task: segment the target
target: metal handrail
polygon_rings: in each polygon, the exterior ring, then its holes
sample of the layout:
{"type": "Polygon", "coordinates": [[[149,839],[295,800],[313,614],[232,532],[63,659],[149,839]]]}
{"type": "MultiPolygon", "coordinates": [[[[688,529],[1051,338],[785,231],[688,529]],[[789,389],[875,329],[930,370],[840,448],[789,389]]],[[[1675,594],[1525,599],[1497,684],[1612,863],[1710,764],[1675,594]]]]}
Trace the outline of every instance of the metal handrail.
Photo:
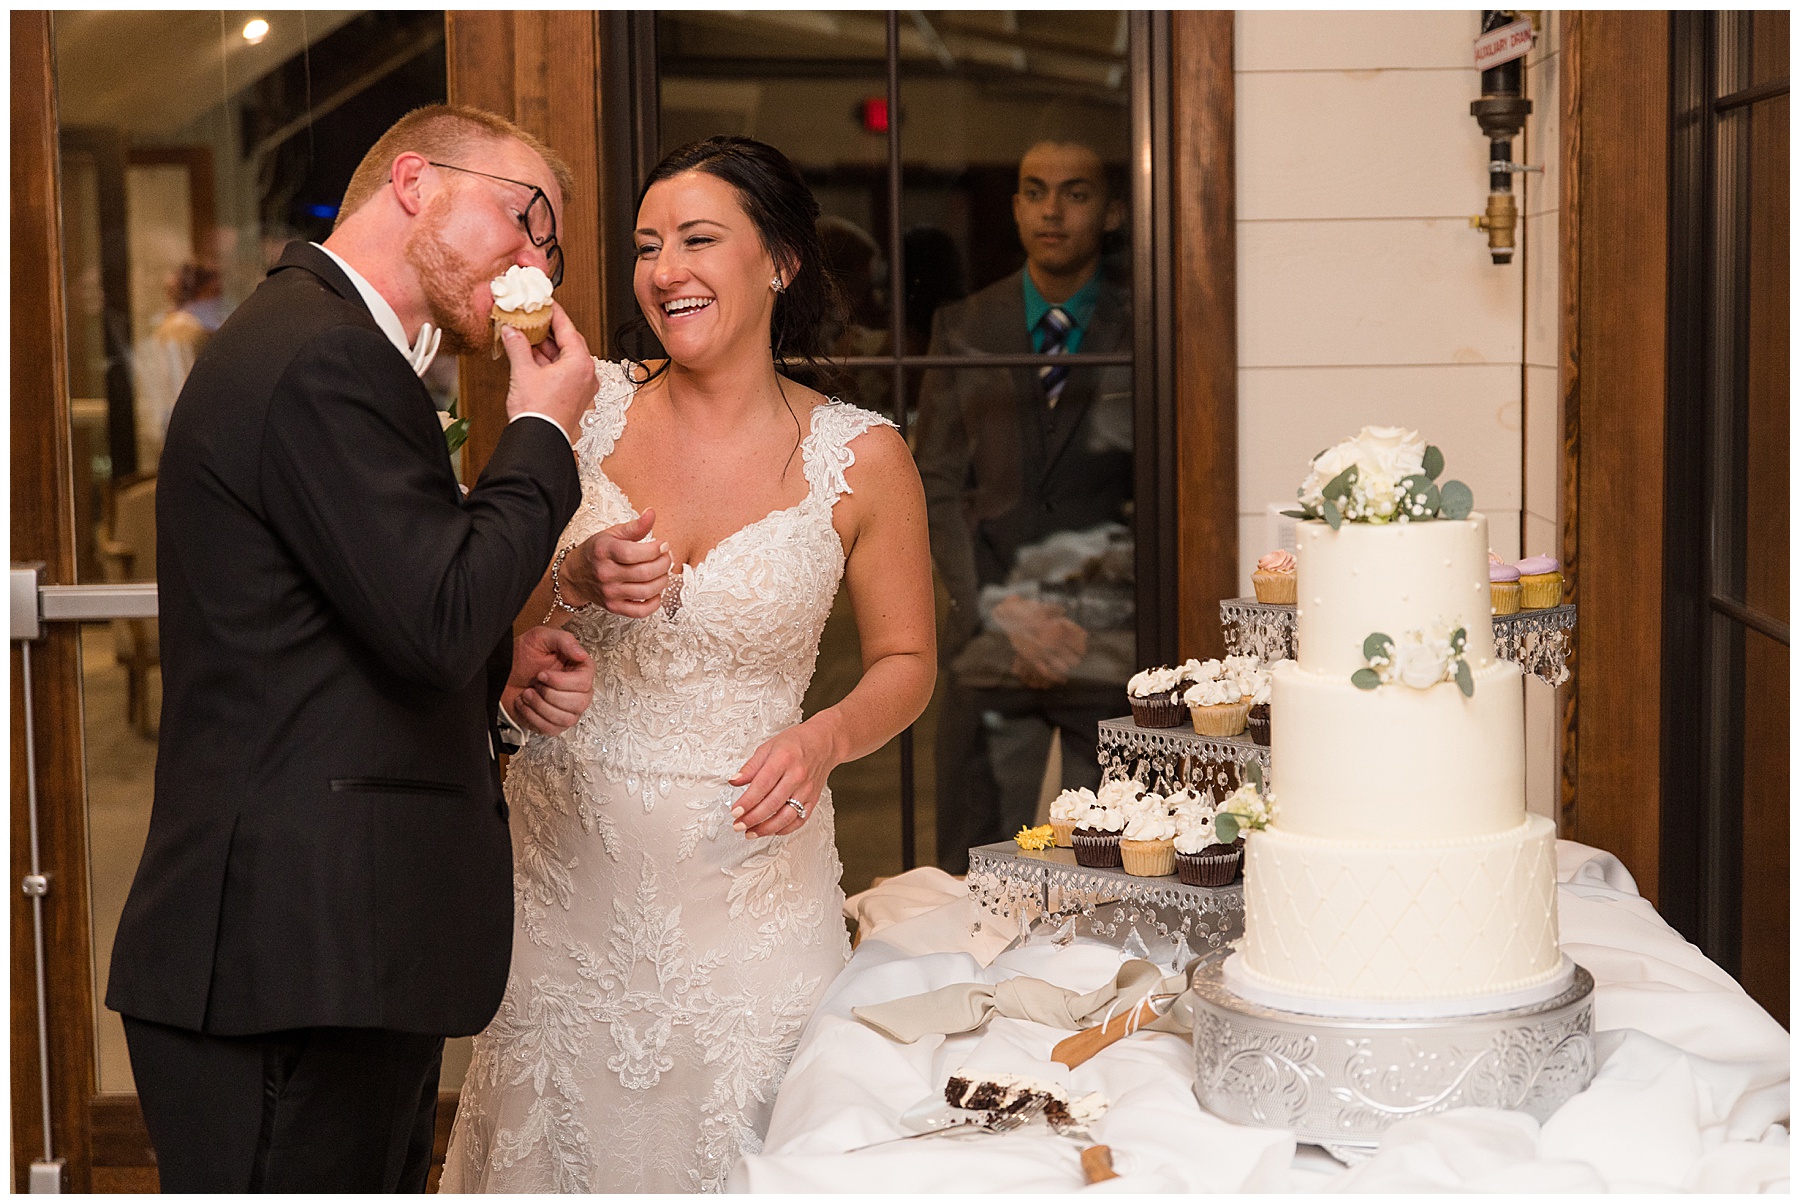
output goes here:
{"type": "Polygon", "coordinates": [[[156,618],[158,614],[157,584],[153,582],[132,582],[83,585],[45,585],[38,588],[38,611],[42,621],[93,621],[115,619],[156,618]]]}

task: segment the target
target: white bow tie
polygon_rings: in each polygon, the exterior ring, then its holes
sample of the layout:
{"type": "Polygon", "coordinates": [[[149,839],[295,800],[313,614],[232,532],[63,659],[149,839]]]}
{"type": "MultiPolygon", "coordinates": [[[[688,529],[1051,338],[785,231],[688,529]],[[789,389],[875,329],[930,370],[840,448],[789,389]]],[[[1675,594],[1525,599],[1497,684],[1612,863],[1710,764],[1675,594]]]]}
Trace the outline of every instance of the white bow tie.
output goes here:
{"type": "Polygon", "coordinates": [[[438,350],[441,339],[441,330],[435,327],[428,321],[421,325],[417,339],[407,352],[409,363],[416,374],[422,378],[432,363],[438,350]]]}

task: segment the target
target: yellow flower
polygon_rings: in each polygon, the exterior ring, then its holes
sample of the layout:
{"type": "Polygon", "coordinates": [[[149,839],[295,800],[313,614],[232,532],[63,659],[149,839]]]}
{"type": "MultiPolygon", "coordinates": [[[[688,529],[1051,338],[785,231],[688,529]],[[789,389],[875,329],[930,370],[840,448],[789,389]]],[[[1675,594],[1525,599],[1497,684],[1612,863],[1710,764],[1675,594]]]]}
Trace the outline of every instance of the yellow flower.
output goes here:
{"type": "Polygon", "coordinates": [[[1047,824],[1036,827],[1022,826],[1019,832],[1013,838],[1024,851],[1041,851],[1054,845],[1054,828],[1047,824]]]}

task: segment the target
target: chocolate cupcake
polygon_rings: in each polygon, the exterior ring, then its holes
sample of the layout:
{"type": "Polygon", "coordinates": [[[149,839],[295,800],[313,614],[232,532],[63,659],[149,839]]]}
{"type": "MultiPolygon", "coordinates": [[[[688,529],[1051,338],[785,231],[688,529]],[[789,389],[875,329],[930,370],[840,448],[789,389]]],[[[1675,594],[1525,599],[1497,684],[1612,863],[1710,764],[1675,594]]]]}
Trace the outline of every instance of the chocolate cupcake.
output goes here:
{"type": "Polygon", "coordinates": [[[1121,833],[1117,831],[1109,832],[1077,826],[1071,834],[1072,847],[1078,865],[1091,868],[1119,868],[1122,864],[1120,848],[1121,833]]]}
{"type": "Polygon", "coordinates": [[[1178,879],[1181,883],[1194,886],[1221,887],[1228,885],[1236,878],[1243,854],[1243,838],[1239,837],[1230,844],[1211,844],[1195,852],[1175,852],[1175,866],[1178,879]]]}
{"type": "Polygon", "coordinates": [[[1127,695],[1134,721],[1139,727],[1156,728],[1171,728],[1179,726],[1187,716],[1182,697],[1185,681],[1181,670],[1164,666],[1140,671],[1127,682],[1127,695]]]}
{"type": "Polygon", "coordinates": [[[1258,747],[1270,747],[1271,715],[1271,707],[1269,703],[1252,703],[1247,720],[1247,729],[1253,741],[1258,747]]]}

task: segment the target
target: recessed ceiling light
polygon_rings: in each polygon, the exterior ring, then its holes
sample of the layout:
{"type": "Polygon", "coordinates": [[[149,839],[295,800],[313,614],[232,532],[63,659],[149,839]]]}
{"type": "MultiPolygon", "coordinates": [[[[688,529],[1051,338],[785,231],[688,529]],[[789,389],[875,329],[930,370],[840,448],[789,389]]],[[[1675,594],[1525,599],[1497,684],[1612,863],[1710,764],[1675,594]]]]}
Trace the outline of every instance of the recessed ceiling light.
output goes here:
{"type": "Polygon", "coordinates": [[[265,19],[257,18],[248,22],[242,31],[242,35],[246,41],[253,45],[259,44],[267,35],[270,29],[269,23],[265,19]]]}

